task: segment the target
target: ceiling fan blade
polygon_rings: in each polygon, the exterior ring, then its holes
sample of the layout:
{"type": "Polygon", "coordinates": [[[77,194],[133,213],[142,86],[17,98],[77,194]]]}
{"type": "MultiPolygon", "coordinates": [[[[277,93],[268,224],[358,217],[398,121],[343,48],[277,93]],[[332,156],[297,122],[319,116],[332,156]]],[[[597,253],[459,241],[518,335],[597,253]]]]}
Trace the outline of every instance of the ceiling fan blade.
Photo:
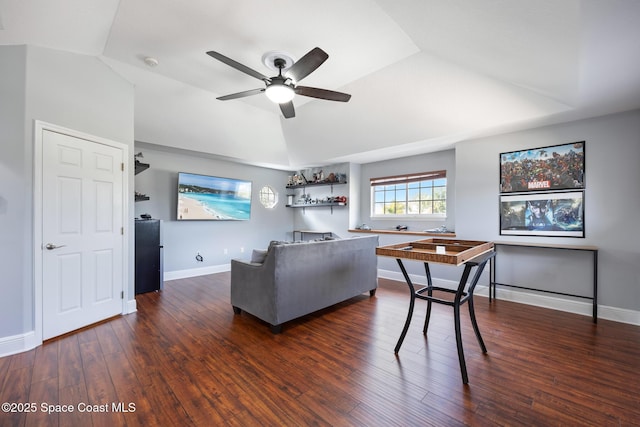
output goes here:
{"type": "Polygon", "coordinates": [[[270,81],[270,78],[242,64],[215,51],[206,52],[208,55],[236,69],[248,75],[263,81],[270,81]]]}
{"type": "Polygon", "coordinates": [[[295,82],[299,82],[320,66],[321,64],[327,60],[328,54],[321,49],[316,47],[303,56],[303,57],[292,65],[285,74],[286,77],[290,78],[295,82]]]}
{"type": "Polygon", "coordinates": [[[294,106],[292,101],[288,101],[290,102],[279,104],[281,110],[284,117],[288,119],[288,118],[292,118],[295,117],[295,111],[294,106]]]}
{"type": "Polygon", "coordinates": [[[295,93],[299,95],[321,99],[335,101],[346,102],[350,100],[351,96],[350,94],[318,88],[302,86],[297,86],[294,90],[295,93]]]}
{"type": "Polygon", "coordinates": [[[226,100],[230,100],[255,95],[261,93],[265,91],[265,88],[261,88],[257,89],[254,89],[241,92],[218,97],[216,99],[225,101],[226,100]]]}

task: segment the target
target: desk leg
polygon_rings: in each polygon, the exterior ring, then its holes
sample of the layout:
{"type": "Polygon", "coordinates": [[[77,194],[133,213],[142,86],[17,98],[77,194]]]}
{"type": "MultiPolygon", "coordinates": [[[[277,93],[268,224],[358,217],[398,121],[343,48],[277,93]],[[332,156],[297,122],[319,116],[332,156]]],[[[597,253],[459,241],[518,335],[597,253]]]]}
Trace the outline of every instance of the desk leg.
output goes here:
{"type": "Polygon", "coordinates": [[[405,278],[407,284],[409,288],[410,296],[410,304],[408,313],[406,321],[399,339],[395,347],[394,351],[397,355],[407,333],[411,321],[415,303],[415,290],[410,278],[400,258],[397,258],[397,261],[402,272],[405,278]]]}

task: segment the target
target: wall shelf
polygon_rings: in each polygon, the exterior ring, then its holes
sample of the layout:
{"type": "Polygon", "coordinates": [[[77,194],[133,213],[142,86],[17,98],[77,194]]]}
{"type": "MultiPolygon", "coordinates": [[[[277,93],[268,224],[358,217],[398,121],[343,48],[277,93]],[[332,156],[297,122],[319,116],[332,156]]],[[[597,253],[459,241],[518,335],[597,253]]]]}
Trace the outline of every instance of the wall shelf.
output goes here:
{"type": "Polygon", "coordinates": [[[142,163],[136,160],[135,162],[135,166],[134,173],[136,175],[144,171],[150,167],[151,166],[147,163],[142,163]]]}
{"type": "Polygon", "coordinates": [[[333,186],[336,185],[344,185],[348,183],[346,182],[328,182],[324,181],[322,182],[314,182],[305,184],[293,185],[288,185],[287,184],[286,189],[297,189],[315,186],[331,186],[331,191],[333,191],[333,186]]]}
{"type": "MultiPolygon", "coordinates": [[[[136,175],[148,169],[151,166],[147,163],[143,163],[139,161],[136,159],[134,163],[134,174],[136,175]]],[[[134,200],[135,202],[144,201],[150,200],[150,197],[145,195],[136,193],[135,196],[134,200]]]]}
{"type": "Polygon", "coordinates": [[[286,205],[284,206],[291,208],[303,208],[303,209],[307,208],[330,207],[331,209],[331,213],[333,213],[333,207],[336,206],[346,206],[346,203],[338,202],[327,202],[321,203],[323,202],[319,203],[295,204],[286,205]]]}

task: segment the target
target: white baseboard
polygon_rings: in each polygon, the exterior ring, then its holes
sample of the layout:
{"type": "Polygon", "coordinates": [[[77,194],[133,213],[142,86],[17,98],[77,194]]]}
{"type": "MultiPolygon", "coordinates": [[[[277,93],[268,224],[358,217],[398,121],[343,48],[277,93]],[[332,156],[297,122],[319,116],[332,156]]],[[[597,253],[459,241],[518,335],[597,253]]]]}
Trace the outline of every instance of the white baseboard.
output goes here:
{"type": "Polygon", "coordinates": [[[230,263],[228,264],[216,265],[192,269],[178,270],[174,271],[164,272],[164,280],[167,281],[212,274],[230,271],[230,263]]]}
{"type": "Polygon", "coordinates": [[[41,342],[36,342],[35,331],[31,331],[26,333],[2,338],[0,340],[0,357],[2,357],[27,351],[32,349],[41,344],[41,342]]]}
{"type": "MultiPolygon", "coordinates": [[[[515,302],[588,316],[592,316],[593,306],[591,302],[586,302],[540,294],[531,292],[517,291],[504,287],[497,286],[497,299],[515,302]]],[[[598,318],[603,319],[640,326],[640,311],[631,310],[613,307],[598,305],[598,318]]],[[[401,273],[387,270],[378,269],[378,277],[399,281],[405,283],[404,277],[401,273]]],[[[432,278],[434,286],[441,286],[451,288],[455,288],[458,284],[458,282],[442,279],[432,278]]],[[[426,277],[418,275],[409,275],[411,280],[415,285],[426,286],[426,277]]],[[[488,297],[488,290],[489,288],[488,283],[485,285],[477,285],[475,295],[479,296],[488,297]]]]}
{"type": "Polygon", "coordinates": [[[137,310],[137,304],[135,299],[134,299],[126,301],[126,305],[124,315],[136,312],[137,310]]]}
{"type": "MultiPolygon", "coordinates": [[[[30,331],[22,334],[0,338],[0,357],[8,356],[14,354],[20,353],[31,350],[42,344],[42,340],[37,340],[36,337],[35,331],[30,331]]],[[[126,302],[125,307],[126,312],[122,314],[129,314],[137,311],[137,307],[135,299],[126,302]]]]}

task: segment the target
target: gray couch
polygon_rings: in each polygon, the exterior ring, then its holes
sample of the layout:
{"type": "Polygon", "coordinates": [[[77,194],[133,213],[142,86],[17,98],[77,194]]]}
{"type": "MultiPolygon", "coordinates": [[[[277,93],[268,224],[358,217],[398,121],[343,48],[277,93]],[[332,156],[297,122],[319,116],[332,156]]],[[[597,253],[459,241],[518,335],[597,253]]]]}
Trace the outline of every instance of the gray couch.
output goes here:
{"type": "Polygon", "coordinates": [[[272,332],[279,333],[283,323],[346,300],[368,291],[372,297],[377,289],[377,260],[375,249],[378,245],[378,236],[370,236],[336,240],[328,240],[312,242],[288,243],[272,242],[265,254],[263,263],[235,259],[231,261],[231,303],[236,314],[240,314],[243,310],[270,324],[272,332]]]}

